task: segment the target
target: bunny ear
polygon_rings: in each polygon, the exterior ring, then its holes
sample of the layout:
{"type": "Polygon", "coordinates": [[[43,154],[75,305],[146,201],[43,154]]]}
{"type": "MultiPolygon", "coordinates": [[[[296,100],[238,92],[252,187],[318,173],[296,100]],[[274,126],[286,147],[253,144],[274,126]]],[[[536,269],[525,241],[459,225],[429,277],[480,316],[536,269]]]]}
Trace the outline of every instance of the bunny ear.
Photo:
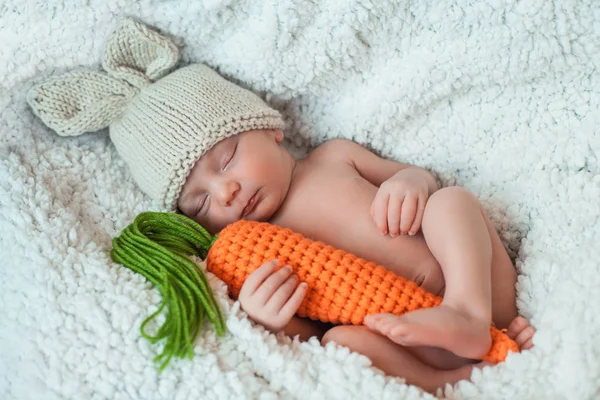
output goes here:
{"type": "Polygon", "coordinates": [[[171,40],[150,29],[145,25],[128,18],[123,24],[112,33],[107,42],[103,62],[104,69],[112,76],[126,81],[136,87],[140,88],[164,76],[179,60],[179,49],[171,40]]]}
{"type": "Polygon", "coordinates": [[[74,136],[89,132],[96,131],[106,127],[121,114],[130,100],[139,91],[126,83],[111,77],[103,73],[87,72],[76,72],[53,78],[31,88],[28,93],[27,100],[36,115],[48,126],[62,136],[74,136]]]}
{"type": "Polygon", "coordinates": [[[72,136],[105,128],[123,112],[131,98],[135,96],[141,88],[164,76],[179,61],[179,50],[171,40],[150,29],[144,25],[129,18],[112,33],[107,42],[102,66],[108,73],[85,72],[71,73],[51,79],[32,88],[28,93],[27,100],[34,112],[43,122],[62,136],[72,136]]]}

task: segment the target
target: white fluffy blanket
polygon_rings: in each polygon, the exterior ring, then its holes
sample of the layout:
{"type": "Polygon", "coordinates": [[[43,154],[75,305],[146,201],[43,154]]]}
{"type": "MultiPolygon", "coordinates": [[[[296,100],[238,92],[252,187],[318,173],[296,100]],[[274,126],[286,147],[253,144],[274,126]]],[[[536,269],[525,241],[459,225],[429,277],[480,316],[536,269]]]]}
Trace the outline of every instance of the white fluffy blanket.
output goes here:
{"type": "Polygon", "coordinates": [[[228,335],[219,341],[210,326],[197,340],[193,360],[176,360],[160,375],[150,359],[160,350],[139,336],[140,323],[159,304],[160,296],[143,278],[110,261],[111,239],[140,212],[156,208],[135,185],[104,131],[75,138],[59,138],[34,117],[24,100],[27,88],[48,76],[83,67],[99,70],[105,37],[126,16],[131,16],[173,35],[184,46],[184,63],[203,61],[254,90],[271,93],[266,99],[286,115],[286,132],[300,152],[331,137],[348,137],[388,157],[434,169],[445,184],[459,184],[475,192],[484,204],[518,267],[518,308],[537,328],[534,350],[510,356],[505,363],[473,373],[472,379],[438,393],[451,398],[594,398],[600,392],[600,301],[597,293],[600,286],[600,164],[600,3],[593,0],[428,0],[402,1],[218,0],[140,1],[108,0],[0,2],[0,369],[0,399],[60,399],[325,398],[389,399],[426,398],[430,396],[371,367],[367,358],[332,344],[324,348],[316,341],[301,343],[267,333],[228,299],[220,282],[211,278],[227,317],[228,335]]]}

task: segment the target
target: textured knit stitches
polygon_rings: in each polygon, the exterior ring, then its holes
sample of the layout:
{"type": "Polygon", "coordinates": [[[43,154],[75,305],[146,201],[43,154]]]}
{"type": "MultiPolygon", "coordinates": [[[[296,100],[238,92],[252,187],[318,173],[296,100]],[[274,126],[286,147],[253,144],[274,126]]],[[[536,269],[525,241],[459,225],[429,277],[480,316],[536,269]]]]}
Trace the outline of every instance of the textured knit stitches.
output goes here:
{"type": "MultiPolygon", "coordinates": [[[[429,293],[414,283],[380,266],[349,253],[307,238],[288,229],[265,223],[241,220],[225,227],[207,254],[207,268],[226,283],[233,297],[237,298],[244,282],[250,273],[269,260],[278,259],[282,265],[290,265],[301,282],[307,282],[308,288],[306,296],[297,312],[299,316],[336,324],[362,324],[365,316],[380,313],[392,313],[398,315],[419,309],[438,306],[442,302],[442,298],[429,293]]],[[[518,345],[504,333],[491,326],[492,347],[483,359],[492,362],[504,361],[509,351],[518,352],[518,345]]]]}
{"type": "Polygon", "coordinates": [[[205,65],[195,64],[180,69],[142,90],[131,102],[120,120],[115,121],[110,127],[110,136],[117,149],[127,162],[132,174],[141,188],[153,198],[160,199],[167,208],[174,209],[181,189],[195,162],[214,145],[225,138],[250,130],[284,128],[279,112],[270,108],[256,95],[229,82],[205,65]]]}
{"type": "Polygon", "coordinates": [[[179,61],[179,50],[170,39],[131,19],[126,19],[123,24],[110,35],[106,45],[103,66],[107,73],[87,72],[70,73],[52,78],[32,88],[28,94],[28,103],[43,122],[62,136],[72,136],[109,127],[110,136],[118,152],[126,162],[135,180],[142,190],[170,210],[175,210],[181,189],[195,162],[219,141],[242,132],[261,129],[282,129],[285,125],[279,113],[270,107],[257,95],[228,81],[206,65],[193,64],[166,75],[179,61]]]}

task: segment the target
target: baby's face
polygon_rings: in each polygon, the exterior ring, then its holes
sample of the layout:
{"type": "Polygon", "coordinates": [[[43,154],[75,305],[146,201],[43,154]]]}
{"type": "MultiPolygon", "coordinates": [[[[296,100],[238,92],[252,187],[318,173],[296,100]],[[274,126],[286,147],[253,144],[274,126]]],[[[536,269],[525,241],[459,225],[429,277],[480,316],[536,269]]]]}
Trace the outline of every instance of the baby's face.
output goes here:
{"type": "Polygon", "coordinates": [[[185,183],[178,200],[178,206],[182,213],[196,221],[213,234],[217,233],[229,224],[241,219],[260,221],[268,221],[282,204],[290,185],[294,160],[281,143],[283,139],[283,132],[279,129],[248,131],[220,141],[197,161],[185,183]]]}

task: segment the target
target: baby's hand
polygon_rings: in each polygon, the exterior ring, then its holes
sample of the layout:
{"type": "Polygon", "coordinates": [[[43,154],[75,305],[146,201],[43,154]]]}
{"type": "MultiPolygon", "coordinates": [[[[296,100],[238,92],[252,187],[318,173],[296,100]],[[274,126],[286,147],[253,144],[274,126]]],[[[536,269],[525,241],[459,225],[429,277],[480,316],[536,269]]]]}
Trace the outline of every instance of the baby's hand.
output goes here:
{"type": "Polygon", "coordinates": [[[426,176],[428,172],[419,168],[407,168],[400,171],[380,185],[371,207],[371,214],[380,232],[384,235],[389,234],[393,237],[403,234],[415,235],[420,227],[429,193],[429,189],[426,176]]]}
{"type": "Polygon", "coordinates": [[[255,321],[261,324],[274,333],[279,331],[288,324],[298,309],[306,294],[306,283],[302,283],[296,287],[298,280],[297,276],[292,274],[291,266],[285,266],[275,272],[279,260],[271,260],[252,272],[242,286],[239,297],[240,304],[246,313],[255,321]]]}

